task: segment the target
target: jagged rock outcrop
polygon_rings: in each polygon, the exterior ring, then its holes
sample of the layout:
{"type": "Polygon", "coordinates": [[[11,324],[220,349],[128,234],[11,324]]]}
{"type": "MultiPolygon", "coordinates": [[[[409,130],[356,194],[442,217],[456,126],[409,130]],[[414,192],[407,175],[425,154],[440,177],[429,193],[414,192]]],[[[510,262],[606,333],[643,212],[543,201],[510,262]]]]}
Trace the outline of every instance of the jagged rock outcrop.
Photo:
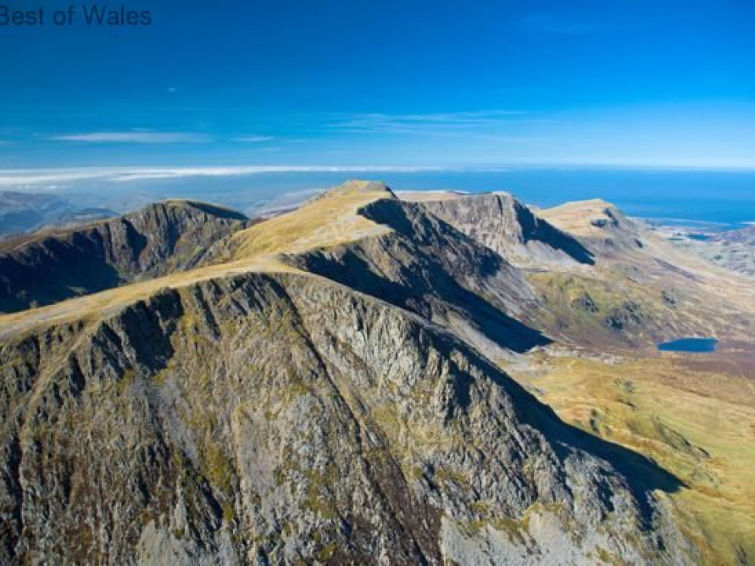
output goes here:
{"type": "Polygon", "coordinates": [[[12,312],[59,301],[71,297],[99,291],[141,279],[153,277],[192,267],[202,261],[214,243],[249,224],[248,219],[239,213],[209,204],[186,201],[163,201],[117,218],[70,229],[41,233],[14,239],[0,245],[0,312],[12,312]]]}
{"type": "Polygon", "coordinates": [[[319,277],[296,274],[241,274],[166,290],[95,323],[72,321],[3,339],[0,349],[2,420],[0,472],[0,562],[203,564],[232,563],[447,563],[472,564],[585,562],[610,559],[638,563],[684,563],[694,558],[670,520],[659,490],[674,491],[679,482],[643,458],[571,428],[468,345],[416,315],[319,277]]]}
{"type": "Polygon", "coordinates": [[[495,251],[515,265],[528,266],[541,266],[556,263],[577,263],[594,264],[593,256],[580,242],[570,235],[556,228],[545,220],[537,216],[526,206],[507,193],[492,193],[486,194],[422,202],[424,208],[465,234],[495,251]]]}

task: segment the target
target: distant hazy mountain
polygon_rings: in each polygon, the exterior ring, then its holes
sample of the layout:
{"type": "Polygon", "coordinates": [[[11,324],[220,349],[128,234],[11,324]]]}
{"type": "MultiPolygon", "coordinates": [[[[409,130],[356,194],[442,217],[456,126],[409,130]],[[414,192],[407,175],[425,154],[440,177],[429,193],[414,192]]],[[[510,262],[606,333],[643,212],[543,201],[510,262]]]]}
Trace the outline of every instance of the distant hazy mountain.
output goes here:
{"type": "Polygon", "coordinates": [[[5,191],[1,191],[0,196],[0,235],[26,232],[43,226],[60,217],[73,213],[74,208],[67,200],[52,195],[5,191]]]}
{"type": "Polygon", "coordinates": [[[9,191],[0,191],[0,238],[33,231],[49,226],[62,226],[93,221],[118,215],[111,210],[102,208],[79,208],[66,199],[53,195],[46,194],[9,191]]]}

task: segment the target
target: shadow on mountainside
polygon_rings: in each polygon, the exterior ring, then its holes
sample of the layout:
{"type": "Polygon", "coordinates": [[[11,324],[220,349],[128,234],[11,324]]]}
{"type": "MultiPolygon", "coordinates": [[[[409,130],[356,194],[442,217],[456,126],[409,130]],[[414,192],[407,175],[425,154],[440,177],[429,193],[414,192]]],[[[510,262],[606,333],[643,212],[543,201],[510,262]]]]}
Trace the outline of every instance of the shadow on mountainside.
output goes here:
{"type": "Polygon", "coordinates": [[[433,322],[452,313],[498,346],[521,353],[552,342],[547,336],[506,314],[507,306],[488,284],[499,276],[497,284],[508,288],[500,290],[516,296],[526,284],[519,275],[501,256],[414,204],[382,198],[359,210],[359,214],[373,221],[390,227],[392,232],[376,237],[366,238],[333,248],[316,250],[291,258],[299,267],[416,313],[433,322]]]}
{"type": "MultiPolygon", "coordinates": [[[[550,339],[537,330],[529,327],[507,314],[508,306],[502,303],[499,296],[495,304],[485,296],[486,282],[501,274],[512,293],[519,293],[526,284],[512,267],[497,253],[461,232],[448,223],[429,213],[421,205],[390,199],[381,199],[361,208],[359,214],[373,221],[390,227],[398,237],[385,236],[370,248],[365,245],[351,247],[343,254],[347,262],[354,262],[350,255],[361,257],[363,265],[353,265],[355,272],[375,278],[369,288],[378,289],[387,282],[380,260],[387,257],[400,266],[398,285],[387,296],[362,289],[357,279],[350,282],[353,287],[419,313],[432,320],[431,313],[415,305],[418,297],[431,298],[450,306],[489,339],[498,345],[522,353],[534,347],[551,343],[550,339]],[[476,287],[474,292],[467,287],[476,287]]],[[[340,277],[349,276],[339,272],[340,277]]]]}
{"type": "Polygon", "coordinates": [[[302,266],[308,271],[328,278],[351,288],[419,314],[429,320],[433,320],[433,312],[451,311],[464,319],[487,338],[499,346],[523,353],[537,346],[549,344],[551,340],[540,332],[525,325],[504,313],[498,308],[460,285],[444,271],[431,263],[418,272],[408,269],[401,270],[401,281],[392,281],[384,277],[357,248],[341,249],[338,255],[317,251],[301,258],[302,266]]]}
{"type": "Polygon", "coordinates": [[[530,240],[540,241],[555,249],[562,251],[579,263],[594,265],[595,261],[592,253],[575,238],[534,215],[528,208],[517,201],[515,207],[517,219],[522,228],[522,236],[526,244],[530,240]]]}
{"type": "Polygon", "coordinates": [[[81,233],[73,233],[69,242],[52,237],[44,239],[39,245],[29,246],[22,256],[10,255],[0,255],[0,312],[14,312],[37,306],[47,305],[80,295],[98,292],[122,284],[123,279],[116,269],[107,263],[100,239],[81,233]]]}
{"type": "Polygon", "coordinates": [[[494,379],[504,387],[503,379],[508,380],[509,384],[507,389],[514,399],[517,407],[519,399],[526,397],[540,405],[543,409],[538,413],[526,414],[522,411],[518,411],[518,417],[524,422],[529,422],[541,429],[551,441],[559,459],[563,460],[568,454],[568,445],[593,455],[606,461],[620,474],[626,479],[630,490],[637,501],[646,527],[651,523],[653,512],[649,499],[653,490],[658,490],[668,493],[674,493],[686,485],[673,474],[661,467],[649,458],[628,448],[593,435],[561,420],[549,406],[541,403],[511,378],[499,373],[494,379]]]}
{"type": "Polygon", "coordinates": [[[240,213],[209,204],[192,201],[161,201],[109,220],[25,235],[9,243],[0,244],[0,312],[13,312],[54,303],[73,297],[94,293],[136,281],[190,268],[196,265],[211,246],[234,231],[245,226],[249,219],[240,213]]]}

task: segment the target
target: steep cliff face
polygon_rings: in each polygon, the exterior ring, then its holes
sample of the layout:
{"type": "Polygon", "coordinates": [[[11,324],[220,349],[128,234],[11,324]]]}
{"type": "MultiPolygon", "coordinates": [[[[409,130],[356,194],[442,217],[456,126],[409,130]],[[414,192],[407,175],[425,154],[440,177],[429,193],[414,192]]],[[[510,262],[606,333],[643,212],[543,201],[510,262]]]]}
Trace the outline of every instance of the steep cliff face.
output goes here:
{"type": "Polygon", "coordinates": [[[538,323],[539,304],[532,287],[519,270],[491,249],[470,238],[428,212],[423,206],[390,198],[378,200],[359,209],[357,214],[387,229],[380,234],[355,241],[290,256],[289,261],[307,271],[319,274],[419,314],[431,321],[451,329],[492,356],[503,355],[508,351],[522,352],[551,341],[543,333],[530,326],[538,323]]]}
{"type": "MultiPolygon", "coordinates": [[[[503,222],[501,210],[493,210],[490,195],[459,197],[431,201],[405,202],[388,194],[353,210],[353,215],[370,221],[372,227],[366,236],[345,241],[329,240],[327,245],[285,254],[285,261],[304,270],[318,274],[412,311],[452,331],[494,359],[508,358],[512,352],[521,353],[554,341],[614,348],[650,346],[669,337],[709,333],[711,321],[731,326],[731,318],[719,316],[723,306],[699,295],[697,285],[690,285],[689,272],[670,263],[665,248],[648,247],[654,242],[638,226],[606,203],[597,210],[576,207],[568,212],[579,239],[550,228],[578,248],[583,253],[601,260],[597,263],[580,263],[562,251],[539,254],[543,241],[534,248],[523,245],[517,237],[505,236],[495,230],[465,233],[429,210],[434,204],[463,202],[451,217],[460,226],[460,218],[472,218],[467,211],[491,211],[488,218],[503,222]],[[520,259],[517,266],[510,262],[513,244],[522,253],[531,253],[529,265],[520,259]],[[606,227],[601,221],[613,217],[616,223],[606,227]],[[640,237],[648,242],[639,247],[640,237]],[[499,254],[493,247],[505,250],[499,254]]],[[[517,222],[520,231],[530,224],[517,222]]],[[[547,241],[559,241],[555,236],[547,241]]]]}
{"type": "Polygon", "coordinates": [[[248,220],[241,214],[207,204],[188,201],[164,201],[114,219],[76,228],[42,233],[15,239],[0,245],[0,312],[12,312],[59,301],[71,297],[95,292],[144,278],[154,277],[194,266],[199,263],[216,242],[247,225],[248,220]]]}
{"type": "Polygon", "coordinates": [[[580,263],[589,264],[594,263],[592,255],[578,240],[535,215],[530,209],[507,193],[494,193],[421,202],[424,208],[468,236],[495,251],[515,265],[528,266],[540,266],[563,263],[568,264],[580,263]]]}
{"type": "Polygon", "coordinates": [[[669,520],[660,490],[675,491],[680,484],[645,459],[571,428],[463,342],[409,312],[313,275],[249,273],[215,279],[164,291],[98,321],[76,321],[24,331],[3,339],[0,351],[2,378],[2,458],[0,462],[1,562],[218,563],[450,563],[560,563],[605,560],[685,563],[693,558],[669,520]]]}

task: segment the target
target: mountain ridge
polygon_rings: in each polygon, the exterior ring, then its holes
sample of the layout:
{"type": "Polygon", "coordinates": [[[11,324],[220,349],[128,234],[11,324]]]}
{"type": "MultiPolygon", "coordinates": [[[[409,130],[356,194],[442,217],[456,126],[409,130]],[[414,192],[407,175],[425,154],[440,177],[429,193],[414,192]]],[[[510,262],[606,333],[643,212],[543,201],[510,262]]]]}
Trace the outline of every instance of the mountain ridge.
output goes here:
{"type": "MultiPolygon", "coordinates": [[[[536,380],[561,358],[577,364],[591,345],[604,354],[607,368],[663,332],[714,329],[726,345],[747,336],[750,327],[728,314],[735,307],[715,272],[688,278],[696,265],[619,215],[608,229],[583,216],[589,233],[570,235],[596,259],[591,265],[571,260],[520,266],[430,211],[423,202],[402,201],[385,184],[353,181],[286,213],[220,237],[191,269],[0,317],[1,424],[0,503],[6,525],[0,533],[2,560],[98,561],[106,554],[127,562],[224,563],[356,562],[381,563],[555,563],[609,561],[688,564],[708,558],[697,525],[682,507],[690,490],[712,493],[708,478],[720,477],[704,449],[652,414],[652,440],[632,443],[596,408],[585,426],[540,402],[548,394],[536,380]],[[695,473],[674,474],[642,454],[660,441],[696,463],[695,473]],[[605,247],[604,239],[625,237],[629,247],[605,247]],[[643,247],[630,244],[635,234],[642,237],[643,247]]],[[[618,384],[618,403],[640,413],[635,387],[613,372],[604,382],[618,384]]],[[[629,421],[633,431],[651,434],[642,422],[629,421]]]]}
{"type": "Polygon", "coordinates": [[[50,304],[73,296],[95,292],[138,280],[143,277],[152,277],[191,267],[200,263],[210,247],[219,240],[248,224],[248,219],[239,213],[218,206],[190,201],[168,200],[148,206],[122,216],[68,229],[49,230],[0,243],[0,310],[7,312],[22,310],[30,306],[50,304]]]}

